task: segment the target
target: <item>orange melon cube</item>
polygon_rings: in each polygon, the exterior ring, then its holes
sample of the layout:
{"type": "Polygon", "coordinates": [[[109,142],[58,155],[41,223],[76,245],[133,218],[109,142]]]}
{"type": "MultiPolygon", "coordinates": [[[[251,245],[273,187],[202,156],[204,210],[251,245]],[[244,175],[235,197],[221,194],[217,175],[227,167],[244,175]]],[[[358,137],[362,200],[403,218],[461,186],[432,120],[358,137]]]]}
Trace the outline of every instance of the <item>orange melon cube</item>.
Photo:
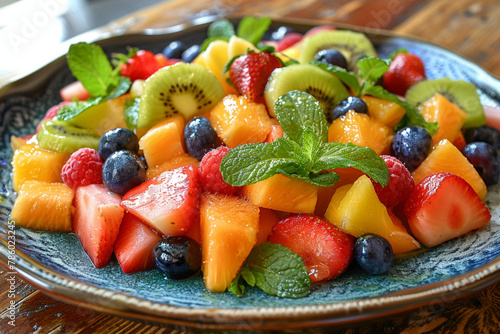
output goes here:
{"type": "Polygon", "coordinates": [[[195,158],[186,153],[180,155],[159,165],[157,165],[147,169],[146,174],[147,179],[152,178],[168,170],[176,169],[177,168],[188,165],[191,165],[198,169],[199,161],[195,158]]]}
{"type": "Polygon", "coordinates": [[[365,114],[357,113],[351,109],[347,114],[336,119],[332,123],[329,128],[328,135],[328,141],[330,142],[351,143],[359,146],[370,147],[378,154],[388,154],[390,150],[390,146],[394,133],[391,129],[375,119],[365,114]]]}
{"type": "Polygon", "coordinates": [[[433,173],[442,172],[448,172],[459,176],[469,183],[476,192],[480,198],[484,201],[487,193],[487,188],[484,182],[474,167],[460,151],[457,147],[452,144],[449,140],[444,139],[437,145],[434,148],[424,161],[412,173],[416,186],[427,176],[433,173]]]}
{"type": "Polygon", "coordinates": [[[368,112],[371,117],[377,120],[388,127],[392,128],[398,124],[405,114],[406,112],[404,108],[398,104],[393,102],[370,96],[366,95],[362,95],[360,99],[364,100],[368,107],[368,112]]]}
{"type": "Polygon", "coordinates": [[[139,141],[139,146],[143,153],[149,167],[154,167],[171,160],[176,157],[186,153],[183,144],[184,139],[183,134],[185,123],[184,117],[180,115],[175,116],[164,120],[154,126],[143,135],[139,141]]]}
{"type": "Polygon", "coordinates": [[[206,193],[201,197],[200,208],[200,221],[202,256],[202,270],[206,289],[212,292],[221,292],[225,291],[237,274],[256,242],[259,225],[259,208],[246,200],[236,196],[216,193],[206,193]]]}
{"type": "Polygon", "coordinates": [[[264,104],[249,102],[244,96],[228,95],[212,109],[210,116],[211,123],[218,135],[228,147],[233,148],[239,145],[250,143],[260,143],[265,141],[267,136],[270,131],[273,124],[264,104]]]}
{"type": "Polygon", "coordinates": [[[272,228],[280,219],[276,213],[272,210],[264,208],[260,208],[259,221],[259,226],[257,235],[257,239],[256,246],[264,243],[268,241],[268,236],[272,233],[272,228]]]}
{"type": "Polygon", "coordinates": [[[427,122],[437,122],[439,127],[438,131],[432,136],[433,142],[438,144],[442,139],[447,139],[452,142],[457,138],[463,125],[467,119],[467,114],[458,106],[447,99],[442,95],[438,93],[433,97],[424,103],[419,107],[419,111],[427,122]]]}
{"type": "Polygon", "coordinates": [[[318,195],[318,187],[301,180],[291,178],[287,178],[281,175],[275,175],[267,179],[250,185],[243,186],[239,193],[257,206],[280,211],[295,213],[314,213],[318,195]]]}

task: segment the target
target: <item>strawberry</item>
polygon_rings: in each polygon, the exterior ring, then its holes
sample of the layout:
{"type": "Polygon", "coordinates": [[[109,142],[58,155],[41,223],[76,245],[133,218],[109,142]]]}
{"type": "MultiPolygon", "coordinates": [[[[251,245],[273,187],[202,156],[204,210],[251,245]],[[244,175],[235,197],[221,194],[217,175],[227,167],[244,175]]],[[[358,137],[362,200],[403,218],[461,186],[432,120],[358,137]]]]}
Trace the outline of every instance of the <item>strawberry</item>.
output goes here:
{"type": "Polygon", "coordinates": [[[63,100],[64,101],[71,102],[75,100],[82,101],[86,100],[90,97],[90,93],[88,92],[80,81],[77,81],[67,85],[60,90],[60,94],[63,100]]]}
{"type": "Polygon", "coordinates": [[[346,270],[352,260],[355,237],[341,231],[335,226],[323,218],[313,215],[293,215],[276,223],[272,229],[272,234],[268,237],[269,242],[283,245],[302,257],[310,277],[313,282],[328,280],[333,278],[339,275],[346,270]]]}
{"type": "Polygon", "coordinates": [[[274,70],[283,66],[280,60],[269,52],[265,51],[260,53],[250,52],[239,57],[234,60],[229,69],[230,79],[232,83],[238,92],[246,97],[249,101],[253,102],[264,103],[264,99],[263,95],[269,77],[274,70]]]}
{"type": "Polygon", "coordinates": [[[303,36],[302,34],[298,33],[287,33],[276,45],[276,51],[282,51],[288,48],[302,40],[303,36]]]}
{"type": "Polygon", "coordinates": [[[157,242],[161,241],[161,236],[156,233],[134,216],[126,212],[121,223],[118,236],[114,245],[114,251],[121,268],[123,272],[128,274],[154,268],[155,262],[153,255],[153,249],[157,242]]]}
{"type": "Polygon", "coordinates": [[[120,196],[109,192],[103,184],[93,184],[86,186],[78,187],[75,194],[74,204],[75,208],[72,229],[78,237],[85,251],[92,261],[96,268],[100,268],[108,264],[113,251],[114,244],[119,232],[120,225],[125,211],[119,206],[120,202],[120,196]]]}
{"type": "Polygon", "coordinates": [[[121,75],[124,76],[129,77],[132,82],[138,79],[145,80],[159,69],[162,67],[158,62],[154,54],[149,51],[139,50],[136,54],[128,59],[126,63],[121,64],[120,69],[121,75]]]}
{"type": "Polygon", "coordinates": [[[183,235],[188,231],[193,223],[198,217],[199,199],[201,191],[199,185],[197,169],[191,165],[187,165],[176,169],[166,171],[159,175],[145,182],[126,193],[122,199],[121,206],[126,210],[144,222],[153,229],[169,236],[183,235]]]}
{"type": "Polygon", "coordinates": [[[398,53],[392,61],[388,71],[383,76],[383,87],[392,93],[404,96],[409,87],[422,80],[426,79],[424,66],[421,59],[416,55],[404,53],[398,53]]]}
{"type": "Polygon", "coordinates": [[[411,194],[404,206],[404,212],[411,230],[418,241],[429,247],[435,246],[441,243],[482,227],[488,223],[491,218],[491,214],[472,187],[461,177],[447,172],[433,173],[422,180],[411,194]]]}

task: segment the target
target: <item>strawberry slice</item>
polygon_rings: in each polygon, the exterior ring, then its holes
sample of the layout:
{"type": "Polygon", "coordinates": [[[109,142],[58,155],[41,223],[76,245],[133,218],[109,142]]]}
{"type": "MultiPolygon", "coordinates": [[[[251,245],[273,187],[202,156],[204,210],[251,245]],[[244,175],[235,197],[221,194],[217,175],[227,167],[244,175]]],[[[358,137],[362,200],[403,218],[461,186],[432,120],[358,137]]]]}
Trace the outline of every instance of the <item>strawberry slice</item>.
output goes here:
{"type": "Polygon", "coordinates": [[[417,56],[413,54],[402,53],[398,53],[392,61],[388,71],[383,76],[383,87],[392,93],[404,96],[409,87],[426,78],[424,66],[422,60],[417,56]]]}
{"type": "Polygon", "coordinates": [[[139,50],[136,54],[128,59],[126,63],[122,64],[120,67],[120,72],[122,76],[129,77],[132,82],[138,79],[145,80],[154,73],[162,67],[158,62],[155,56],[152,52],[144,50],[139,50]]]}
{"type": "Polygon", "coordinates": [[[85,251],[92,261],[96,268],[100,268],[108,264],[113,251],[114,244],[119,232],[120,225],[125,211],[119,206],[120,202],[120,196],[110,193],[104,185],[100,184],[94,184],[86,186],[78,187],[76,191],[74,201],[75,211],[72,228],[78,237],[85,251]]]}
{"type": "Polygon", "coordinates": [[[167,171],[147,181],[126,193],[122,199],[121,206],[126,210],[144,222],[155,230],[169,236],[183,235],[189,230],[194,221],[198,218],[199,210],[199,199],[201,191],[199,186],[197,170],[191,164],[171,170],[167,171]]]}
{"type": "Polygon", "coordinates": [[[472,187],[463,178],[450,173],[442,172],[432,174],[426,177],[413,191],[405,204],[404,211],[410,228],[417,240],[428,247],[432,247],[476,229],[481,228],[491,220],[491,214],[472,187]]]}
{"type": "Polygon", "coordinates": [[[355,241],[354,237],[341,231],[335,226],[323,218],[313,215],[293,215],[276,223],[272,229],[272,233],[268,238],[269,242],[283,245],[288,248],[293,252],[301,256],[308,271],[309,276],[313,282],[328,280],[340,275],[349,265],[353,256],[353,249],[355,241]]]}
{"type": "Polygon", "coordinates": [[[155,267],[155,261],[153,255],[153,247],[161,240],[161,236],[156,233],[134,216],[126,212],[120,227],[118,236],[114,245],[114,251],[121,268],[123,272],[127,274],[151,269],[155,267]]]}
{"type": "Polygon", "coordinates": [[[269,52],[265,51],[260,53],[250,52],[239,57],[234,60],[230,67],[229,72],[231,82],[239,93],[245,96],[246,99],[252,102],[264,103],[264,99],[263,95],[269,77],[275,68],[280,68],[283,66],[280,60],[269,52]]]}

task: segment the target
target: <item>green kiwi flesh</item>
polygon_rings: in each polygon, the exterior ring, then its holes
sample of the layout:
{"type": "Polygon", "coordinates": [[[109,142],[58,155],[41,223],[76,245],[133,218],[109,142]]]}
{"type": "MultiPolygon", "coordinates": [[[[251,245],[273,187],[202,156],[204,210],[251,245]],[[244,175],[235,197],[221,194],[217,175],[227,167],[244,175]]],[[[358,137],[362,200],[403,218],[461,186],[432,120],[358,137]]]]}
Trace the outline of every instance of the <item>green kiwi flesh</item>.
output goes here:
{"type": "Polygon", "coordinates": [[[78,128],[68,124],[64,121],[56,120],[55,119],[44,122],[36,136],[38,144],[41,148],[47,149],[58,152],[72,153],[81,148],[88,147],[96,150],[98,149],[99,137],[93,130],[78,128]]]}
{"type": "Polygon", "coordinates": [[[304,39],[300,55],[299,62],[304,64],[313,61],[316,54],[320,51],[326,49],[335,49],[342,53],[346,59],[351,69],[355,68],[355,64],[357,60],[363,57],[376,57],[377,53],[371,41],[362,33],[352,31],[340,30],[329,30],[320,32],[304,39]]]}
{"type": "Polygon", "coordinates": [[[467,113],[467,119],[463,126],[464,129],[478,127],[486,123],[484,111],[474,84],[460,80],[453,80],[449,78],[443,78],[431,80],[423,80],[412,86],[408,90],[405,96],[407,102],[412,105],[417,107],[421,104],[432,98],[435,94],[439,93],[445,97],[451,102],[454,103],[467,113]]]}
{"type": "Polygon", "coordinates": [[[164,67],[148,78],[144,84],[141,96],[138,118],[138,128],[149,128],[159,121],[163,119],[171,117],[177,114],[181,114],[187,119],[203,114],[211,109],[226,95],[223,87],[216,76],[200,65],[196,64],[178,63],[175,65],[164,67]]]}
{"type": "Polygon", "coordinates": [[[341,81],[334,76],[323,70],[313,65],[305,64],[298,64],[274,70],[269,79],[264,93],[265,99],[270,115],[275,116],[274,109],[274,105],[277,99],[288,92],[294,90],[304,91],[314,96],[320,103],[324,110],[325,114],[332,110],[340,101],[348,97],[349,93],[341,81]]]}

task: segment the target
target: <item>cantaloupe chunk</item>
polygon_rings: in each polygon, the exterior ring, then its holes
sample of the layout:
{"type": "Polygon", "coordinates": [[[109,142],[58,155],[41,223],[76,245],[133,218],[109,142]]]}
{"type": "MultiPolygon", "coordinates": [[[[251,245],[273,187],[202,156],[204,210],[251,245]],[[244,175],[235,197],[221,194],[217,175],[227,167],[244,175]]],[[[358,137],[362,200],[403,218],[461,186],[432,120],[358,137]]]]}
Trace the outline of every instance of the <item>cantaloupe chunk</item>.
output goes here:
{"type": "Polygon", "coordinates": [[[438,131],[432,136],[433,142],[438,144],[442,139],[447,139],[452,142],[457,138],[463,125],[467,119],[467,114],[457,105],[451,102],[442,95],[438,93],[429,100],[425,102],[419,107],[419,111],[427,122],[437,122],[439,127],[438,131]]]}
{"type": "Polygon", "coordinates": [[[483,180],[474,167],[460,151],[457,147],[455,147],[449,140],[445,139],[437,144],[421,165],[412,173],[416,186],[427,176],[433,173],[442,172],[448,172],[459,176],[469,183],[476,192],[480,198],[484,201],[487,193],[487,188],[483,180]]]}
{"type": "Polygon", "coordinates": [[[73,205],[74,191],[63,183],[53,183],[28,180],[21,187],[17,198],[15,202],[10,215],[10,219],[14,221],[16,225],[30,229],[59,232],[67,232],[71,231],[72,215],[75,209],[73,205]]]}
{"type": "Polygon", "coordinates": [[[388,127],[392,128],[398,124],[401,119],[402,119],[406,112],[404,108],[398,104],[393,102],[370,96],[366,95],[361,96],[362,100],[364,100],[368,107],[368,112],[371,117],[377,120],[388,127]]]}
{"type": "Polygon", "coordinates": [[[385,207],[379,200],[372,183],[366,175],[363,175],[351,185],[347,185],[340,187],[334,195],[325,215],[326,219],[343,231],[352,235],[358,237],[365,233],[374,233],[383,237],[388,240],[392,247],[395,255],[404,253],[418,249],[420,245],[406,230],[400,220],[385,207]]]}
{"type": "Polygon", "coordinates": [[[195,158],[186,153],[180,155],[159,165],[153,166],[148,168],[146,172],[147,179],[152,178],[168,170],[170,170],[187,165],[191,165],[197,168],[200,162],[195,158]]]}
{"type": "Polygon", "coordinates": [[[256,245],[262,244],[268,241],[268,237],[272,231],[272,227],[280,220],[277,214],[272,210],[264,208],[260,208],[259,221],[259,226],[256,245]]]}
{"type": "Polygon", "coordinates": [[[250,102],[243,96],[232,95],[228,95],[212,109],[210,116],[211,123],[218,135],[228,147],[233,148],[239,145],[250,143],[260,143],[265,141],[267,136],[271,129],[273,123],[267,112],[265,105],[260,103],[250,102]]]}
{"type": "Polygon", "coordinates": [[[257,234],[259,223],[259,208],[242,198],[235,196],[216,193],[206,193],[201,197],[200,208],[200,218],[203,278],[207,289],[212,292],[223,292],[229,286],[257,241],[257,234]]]}
{"type": "Polygon", "coordinates": [[[281,175],[275,175],[267,179],[250,185],[245,185],[239,193],[251,202],[257,206],[280,211],[296,213],[314,213],[318,194],[318,187],[304,181],[285,177],[281,175]]]}
{"type": "Polygon", "coordinates": [[[69,157],[69,155],[65,153],[56,152],[44,149],[34,144],[27,144],[16,150],[14,154],[12,164],[13,168],[12,177],[13,187],[14,191],[18,192],[25,181],[33,180],[51,183],[54,182],[62,182],[61,173],[62,167],[69,157]]]}
{"type": "Polygon", "coordinates": [[[157,166],[171,160],[176,157],[186,153],[183,144],[183,134],[185,123],[184,117],[180,115],[176,115],[176,116],[163,120],[151,128],[139,141],[139,146],[145,157],[149,168],[157,166]]]}
{"type": "Polygon", "coordinates": [[[328,135],[328,141],[330,142],[351,143],[357,145],[371,148],[378,154],[388,154],[394,133],[391,129],[375,119],[367,115],[350,110],[345,116],[342,116],[333,121],[329,128],[328,135]]]}

